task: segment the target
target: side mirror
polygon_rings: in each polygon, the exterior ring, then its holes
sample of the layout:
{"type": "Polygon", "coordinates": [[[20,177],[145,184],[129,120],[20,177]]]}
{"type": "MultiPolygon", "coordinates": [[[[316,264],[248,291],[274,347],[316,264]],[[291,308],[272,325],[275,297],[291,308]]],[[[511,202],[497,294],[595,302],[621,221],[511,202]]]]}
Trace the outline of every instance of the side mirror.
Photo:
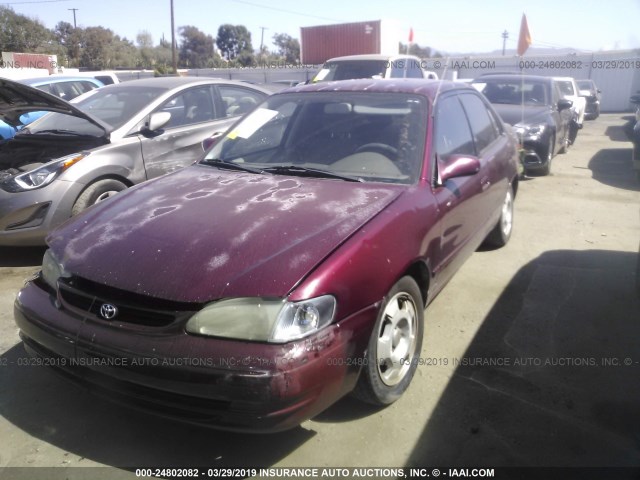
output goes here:
{"type": "Polygon", "coordinates": [[[473,175],[479,172],[481,166],[480,161],[477,157],[468,155],[451,155],[449,158],[445,167],[440,172],[440,179],[443,184],[448,180],[454,178],[473,175]]]}
{"type": "Polygon", "coordinates": [[[148,124],[143,129],[150,132],[155,132],[163,127],[170,121],[171,117],[171,113],[167,112],[153,112],[149,117],[148,124]]]}
{"type": "Polygon", "coordinates": [[[564,99],[560,99],[557,104],[558,111],[561,111],[570,108],[573,104],[574,103],[570,100],[564,99]]]}

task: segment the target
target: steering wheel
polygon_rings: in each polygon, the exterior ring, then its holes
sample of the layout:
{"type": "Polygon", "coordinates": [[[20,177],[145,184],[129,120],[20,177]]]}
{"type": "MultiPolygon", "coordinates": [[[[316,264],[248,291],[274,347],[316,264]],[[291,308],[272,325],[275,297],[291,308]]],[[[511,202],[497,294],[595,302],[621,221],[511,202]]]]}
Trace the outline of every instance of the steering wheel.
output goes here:
{"type": "Polygon", "coordinates": [[[366,151],[370,151],[380,153],[386,156],[391,155],[395,159],[398,155],[398,149],[387,144],[381,143],[370,143],[362,145],[358,148],[355,153],[360,153],[366,151]]]}

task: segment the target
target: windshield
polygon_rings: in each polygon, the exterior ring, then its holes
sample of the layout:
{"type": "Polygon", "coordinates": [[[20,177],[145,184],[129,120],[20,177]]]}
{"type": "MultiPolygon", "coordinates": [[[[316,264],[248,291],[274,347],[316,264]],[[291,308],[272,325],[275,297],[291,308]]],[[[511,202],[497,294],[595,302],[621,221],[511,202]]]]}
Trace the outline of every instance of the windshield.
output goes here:
{"type": "Polygon", "coordinates": [[[477,90],[484,94],[487,99],[493,104],[530,105],[550,105],[550,96],[548,93],[547,85],[543,82],[526,79],[517,78],[506,80],[484,80],[471,83],[477,90]]]}
{"type": "Polygon", "coordinates": [[[577,81],[578,88],[581,90],[590,90],[592,87],[591,81],[589,80],[585,80],[587,81],[577,81]]]}
{"type": "Polygon", "coordinates": [[[570,81],[559,81],[558,83],[560,91],[563,96],[574,96],[575,92],[573,87],[573,83],[570,81]]]}
{"type": "Polygon", "coordinates": [[[399,93],[311,92],[278,95],[271,97],[238,124],[207,153],[202,163],[224,166],[221,162],[230,163],[247,170],[277,174],[338,178],[397,183],[415,183],[419,177],[424,156],[424,147],[426,135],[427,111],[425,98],[399,93]]]}
{"type": "MultiPolygon", "coordinates": [[[[103,121],[115,130],[130,120],[145,107],[168,90],[155,87],[119,86],[93,90],[76,103],[73,104],[80,110],[103,121]]],[[[80,135],[101,136],[105,133],[94,124],[85,119],[61,113],[50,113],[28,127],[28,132],[34,134],[46,132],[60,131],[73,132],[80,135]]]]}
{"type": "Polygon", "coordinates": [[[370,78],[377,76],[383,78],[389,62],[382,60],[354,60],[352,61],[330,62],[325,63],[321,71],[314,77],[314,82],[321,81],[334,81],[352,79],[357,79],[370,78]]]}

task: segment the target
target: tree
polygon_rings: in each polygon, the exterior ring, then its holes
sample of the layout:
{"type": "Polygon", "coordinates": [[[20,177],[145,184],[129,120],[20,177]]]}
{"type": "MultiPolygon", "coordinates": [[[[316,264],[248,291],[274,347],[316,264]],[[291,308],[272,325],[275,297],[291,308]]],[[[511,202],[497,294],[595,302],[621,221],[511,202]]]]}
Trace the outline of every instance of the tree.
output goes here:
{"type": "Polygon", "coordinates": [[[182,39],[180,46],[179,56],[180,64],[185,67],[192,68],[205,68],[213,65],[215,56],[214,47],[214,40],[212,36],[204,33],[194,26],[184,26],[179,28],[179,32],[182,39]]]}
{"type": "Polygon", "coordinates": [[[298,40],[287,34],[275,34],[273,37],[273,43],[278,49],[278,54],[285,59],[286,63],[297,63],[300,57],[300,44],[298,40]]]}
{"type": "Polygon", "coordinates": [[[151,33],[145,30],[143,30],[138,33],[136,37],[136,41],[140,55],[140,65],[144,68],[150,68],[154,66],[156,62],[155,52],[153,43],[153,39],[151,33]]]}
{"type": "Polygon", "coordinates": [[[244,25],[238,25],[224,24],[219,27],[216,43],[218,47],[228,61],[235,60],[240,64],[244,66],[251,65],[255,60],[253,52],[253,48],[251,42],[251,34],[244,25]]]}
{"type": "Polygon", "coordinates": [[[0,6],[0,24],[2,27],[0,30],[0,50],[4,51],[22,53],[55,53],[57,50],[57,42],[52,32],[48,29],[40,22],[20,14],[16,14],[11,8],[0,6]]]}
{"type": "MultiPolygon", "coordinates": [[[[417,44],[410,44],[408,54],[416,56],[420,58],[430,58],[439,55],[435,52],[429,47],[421,47],[417,44]]],[[[407,53],[407,45],[400,42],[399,45],[399,52],[403,54],[407,53]]]]}

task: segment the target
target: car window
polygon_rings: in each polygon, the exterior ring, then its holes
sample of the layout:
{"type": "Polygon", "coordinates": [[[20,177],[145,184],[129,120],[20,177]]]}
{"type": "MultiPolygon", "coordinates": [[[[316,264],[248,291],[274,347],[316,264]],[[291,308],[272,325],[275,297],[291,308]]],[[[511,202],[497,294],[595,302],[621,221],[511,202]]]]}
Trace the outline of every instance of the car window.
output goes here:
{"type": "Polygon", "coordinates": [[[384,77],[389,62],[382,60],[356,60],[352,61],[327,62],[315,78],[314,81],[333,81],[351,79],[356,79],[371,78],[375,76],[384,77]]]}
{"type": "Polygon", "coordinates": [[[558,81],[557,83],[560,91],[563,96],[574,96],[575,92],[573,87],[573,83],[570,81],[558,81]]]}
{"type": "Polygon", "coordinates": [[[47,93],[54,94],[56,94],[51,91],[51,85],[49,84],[45,84],[47,85],[41,85],[34,87],[37,89],[47,93]]]}
{"type": "Polygon", "coordinates": [[[171,118],[165,128],[173,128],[193,124],[211,121],[215,118],[215,113],[212,100],[211,89],[208,85],[199,87],[191,88],[176,95],[162,105],[157,111],[171,113],[171,118]]]}
{"type": "Polygon", "coordinates": [[[231,117],[246,114],[252,110],[263,101],[266,96],[257,92],[237,86],[227,85],[222,85],[217,87],[223,103],[223,108],[224,112],[218,117],[231,117]]]}
{"type": "Polygon", "coordinates": [[[452,155],[466,154],[467,155],[476,155],[472,135],[467,118],[458,98],[454,96],[448,97],[441,97],[436,104],[435,123],[435,151],[439,162],[447,163],[452,155]]]}
{"type": "Polygon", "coordinates": [[[477,95],[470,93],[460,95],[459,97],[470,123],[477,152],[481,152],[498,138],[498,133],[495,128],[494,124],[484,103],[477,95]]]}
{"type": "Polygon", "coordinates": [[[506,80],[483,79],[472,82],[472,86],[482,93],[493,104],[505,104],[518,105],[523,103],[526,105],[550,105],[550,100],[547,85],[542,81],[516,77],[517,78],[506,80]]]}
{"type": "Polygon", "coordinates": [[[302,173],[306,176],[317,176],[319,170],[331,177],[342,176],[367,181],[410,184],[417,182],[423,165],[427,123],[426,100],[422,97],[399,93],[377,94],[362,92],[316,92],[312,94],[280,94],[269,98],[255,110],[246,116],[209,151],[202,163],[225,162],[282,174],[302,173]]]}

